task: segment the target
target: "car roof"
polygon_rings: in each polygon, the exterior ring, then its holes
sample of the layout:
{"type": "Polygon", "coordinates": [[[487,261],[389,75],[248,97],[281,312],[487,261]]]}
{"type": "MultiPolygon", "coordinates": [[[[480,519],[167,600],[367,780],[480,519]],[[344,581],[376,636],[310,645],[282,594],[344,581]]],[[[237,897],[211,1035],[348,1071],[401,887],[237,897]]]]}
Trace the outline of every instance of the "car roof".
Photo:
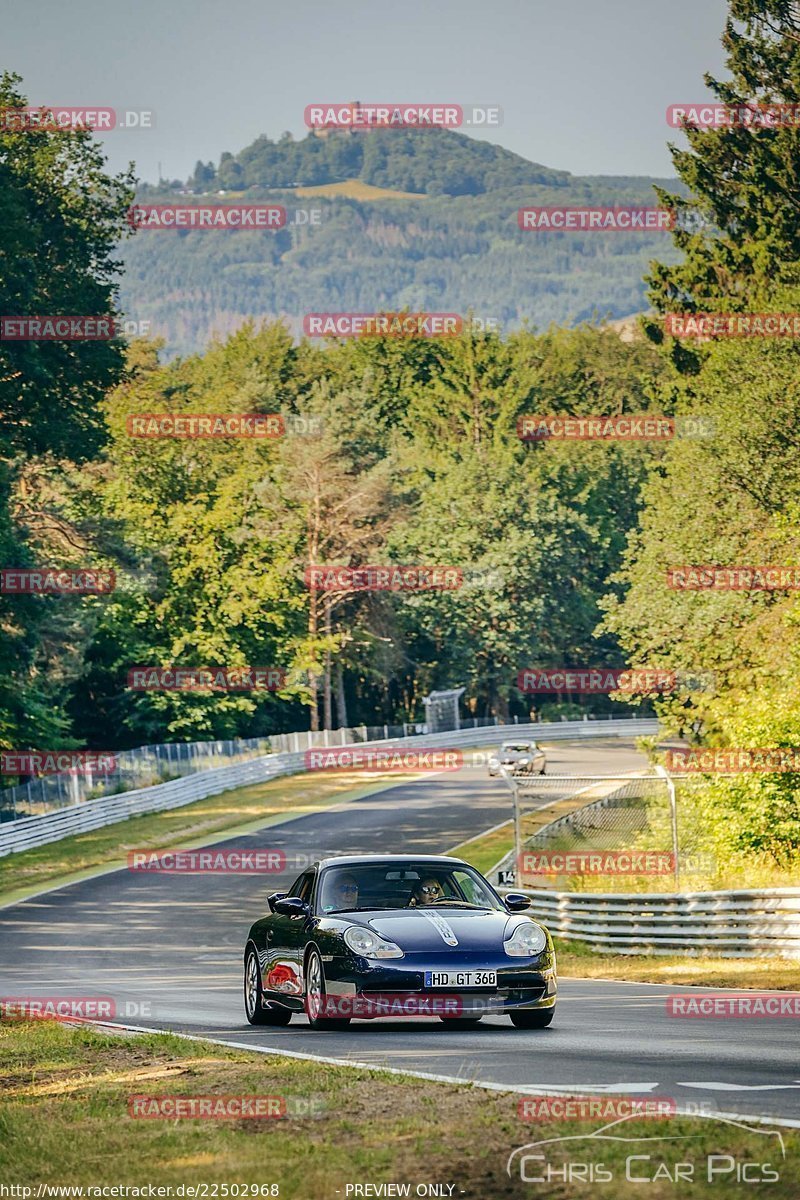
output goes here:
{"type": "Polygon", "coordinates": [[[390,866],[402,862],[410,861],[444,865],[465,865],[464,860],[446,855],[434,855],[416,854],[412,852],[404,855],[388,855],[384,854],[360,855],[348,855],[334,856],[320,860],[314,864],[322,868],[333,866],[378,865],[385,864],[390,866]]]}

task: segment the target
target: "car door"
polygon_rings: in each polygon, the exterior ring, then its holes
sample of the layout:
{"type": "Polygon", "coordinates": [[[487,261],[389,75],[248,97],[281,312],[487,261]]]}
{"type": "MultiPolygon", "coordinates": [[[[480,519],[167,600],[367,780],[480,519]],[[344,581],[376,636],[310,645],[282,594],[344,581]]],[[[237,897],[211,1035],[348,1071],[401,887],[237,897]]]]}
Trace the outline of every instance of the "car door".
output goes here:
{"type": "MultiPolygon", "coordinates": [[[[308,928],[307,915],[290,916],[276,911],[271,918],[267,936],[266,957],[262,986],[265,993],[301,996],[303,991],[302,966],[308,928]]],[[[315,875],[315,870],[308,870],[296,879],[286,895],[310,903],[315,875]]]]}

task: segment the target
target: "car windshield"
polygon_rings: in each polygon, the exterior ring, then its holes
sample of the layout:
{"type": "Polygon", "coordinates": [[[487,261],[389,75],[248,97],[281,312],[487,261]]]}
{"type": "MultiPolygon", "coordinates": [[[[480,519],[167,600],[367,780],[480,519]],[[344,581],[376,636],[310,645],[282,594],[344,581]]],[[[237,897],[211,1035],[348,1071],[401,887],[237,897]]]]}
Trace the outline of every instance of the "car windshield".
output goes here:
{"type": "Polygon", "coordinates": [[[503,747],[503,752],[529,752],[533,747],[529,744],[508,744],[503,747]]]}
{"type": "Polygon", "coordinates": [[[324,914],[379,909],[470,907],[503,911],[503,907],[480,874],[469,866],[410,861],[401,863],[374,863],[328,868],[321,873],[318,909],[324,914]]]}

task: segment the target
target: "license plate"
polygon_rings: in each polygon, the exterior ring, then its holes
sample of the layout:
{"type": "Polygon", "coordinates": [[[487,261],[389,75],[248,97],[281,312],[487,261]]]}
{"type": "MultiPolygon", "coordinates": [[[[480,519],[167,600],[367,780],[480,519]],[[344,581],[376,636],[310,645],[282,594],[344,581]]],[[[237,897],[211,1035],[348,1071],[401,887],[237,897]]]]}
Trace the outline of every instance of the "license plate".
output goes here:
{"type": "Polygon", "coordinates": [[[478,971],[425,971],[425,988],[456,988],[497,987],[496,971],[476,970],[478,971]]]}

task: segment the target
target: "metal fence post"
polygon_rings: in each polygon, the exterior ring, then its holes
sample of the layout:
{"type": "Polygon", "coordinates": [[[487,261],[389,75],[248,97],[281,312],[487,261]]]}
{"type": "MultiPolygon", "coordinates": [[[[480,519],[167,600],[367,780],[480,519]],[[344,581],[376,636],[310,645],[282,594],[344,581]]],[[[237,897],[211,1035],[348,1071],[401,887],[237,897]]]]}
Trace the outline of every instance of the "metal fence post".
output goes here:
{"type": "Polygon", "coordinates": [[[671,815],[674,870],[675,891],[680,892],[679,841],[676,788],[673,780],[662,765],[658,764],[655,769],[657,774],[663,778],[667,786],[670,801],[671,815]]]}
{"type": "Polygon", "coordinates": [[[512,793],[515,850],[514,873],[515,886],[520,886],[519,880],[521,873],[520,865],[522,860],[521,854],[522,850],[520,812],[519,807],[518,784],[509,774],[506,768],[501,766],[500,773],[512,793]]]}

